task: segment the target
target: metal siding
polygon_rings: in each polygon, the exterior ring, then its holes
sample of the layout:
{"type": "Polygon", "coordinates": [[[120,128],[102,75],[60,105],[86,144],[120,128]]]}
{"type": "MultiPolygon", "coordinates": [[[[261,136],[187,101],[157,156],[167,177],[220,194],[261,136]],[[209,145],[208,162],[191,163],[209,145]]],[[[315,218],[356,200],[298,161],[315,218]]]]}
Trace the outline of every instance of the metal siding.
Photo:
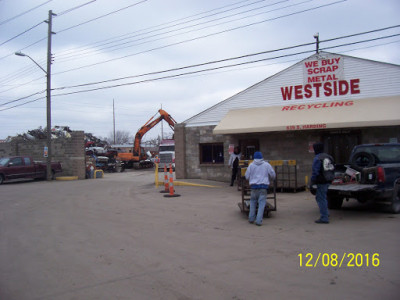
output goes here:
{"type": "MultiPolygon", "coordinates": [[[[379,97],[400,95],[400,66],[351,57],[345,56],[341,56],[344,60],[344,75],[346,80],[355,79],[360,79],[360,94],[326,97],[322,96],[318,98],[314,96],[308,99],[283,101],[280,88],[286,86],[293,86],[303,84],[303,72],[302,61],[288,68],[221,102],[214,106],[191,118],[185,122],[186,126],[194,126],[215,125],[219,123],[229,110],[233,109],[254,108],[258,107],[279,106],[287,104],[298,104],[312,102],[320,102],[342,100],[353,100],[357,99],[379,97]]],[[[323,53],[323,55],[330,56],[336,54],[323,53]]]]}

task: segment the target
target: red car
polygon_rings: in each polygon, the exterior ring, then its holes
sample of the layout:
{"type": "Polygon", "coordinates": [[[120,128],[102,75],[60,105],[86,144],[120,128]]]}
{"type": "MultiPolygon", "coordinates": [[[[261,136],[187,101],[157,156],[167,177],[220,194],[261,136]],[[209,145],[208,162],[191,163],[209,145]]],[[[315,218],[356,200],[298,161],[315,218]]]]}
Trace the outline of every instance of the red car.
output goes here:
{"type": "MultiPolygon", "coordinates": [[[[12,157],[8,157],[0,158],[0,183],[1,185],[4,181],[16,179],[46,179],[46,163],[38,162],[34,162],[32,158],[27,156],[14,156],[12,157]]],[[[54,178],[55,173],[62,172],[62,167],[60,162],[51,163],[52,177],[54,178]]]]}

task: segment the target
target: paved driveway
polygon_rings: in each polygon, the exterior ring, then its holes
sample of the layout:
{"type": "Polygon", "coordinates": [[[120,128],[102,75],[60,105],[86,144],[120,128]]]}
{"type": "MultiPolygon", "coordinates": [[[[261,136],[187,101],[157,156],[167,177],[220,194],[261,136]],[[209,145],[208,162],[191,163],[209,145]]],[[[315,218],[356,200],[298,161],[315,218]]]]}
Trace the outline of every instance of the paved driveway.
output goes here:
{"type": "Polygon", "coordinates": [[[304,192],[293,194],[278,194],[278,210],[259,227],[248,223],[237,206],[241,194],[224,183],[217,188],[178,186],[175,191],[182,197],[165,198],[153,184],[154,176],[149,170],[115,174],[106,174],[105,178],[93,180],[13,183],[0,186],[0,299],[10,300],[41,299],[295,299],[398,299],[400,290],[400,216],[376,211],[374,207],[361,207],[350,202],[340,211],[331,211],[331,225],[315,224],[314,220],[318,218],[317,206],[311,194],[304,192]]]}

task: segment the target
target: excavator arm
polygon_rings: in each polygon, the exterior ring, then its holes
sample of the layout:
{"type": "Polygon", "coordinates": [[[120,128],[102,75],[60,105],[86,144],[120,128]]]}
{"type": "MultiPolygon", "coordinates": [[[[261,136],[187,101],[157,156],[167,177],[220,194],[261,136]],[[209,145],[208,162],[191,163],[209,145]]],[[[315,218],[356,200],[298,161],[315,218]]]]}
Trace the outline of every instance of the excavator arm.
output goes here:
{"type": "Polygon", "coordinates": [[[140,145],[142,137],[150,130],[160,122],[164,120],[168,123],[172,130],[177,122],[165,111],[161,109],[158,112],[160,116],[157,118],[153,120],[154,116],[147,121],[146,124],[141,127],[137,132],[135,136],[133,151],[133,155],[141,157],[142,155],[140,145]]]}

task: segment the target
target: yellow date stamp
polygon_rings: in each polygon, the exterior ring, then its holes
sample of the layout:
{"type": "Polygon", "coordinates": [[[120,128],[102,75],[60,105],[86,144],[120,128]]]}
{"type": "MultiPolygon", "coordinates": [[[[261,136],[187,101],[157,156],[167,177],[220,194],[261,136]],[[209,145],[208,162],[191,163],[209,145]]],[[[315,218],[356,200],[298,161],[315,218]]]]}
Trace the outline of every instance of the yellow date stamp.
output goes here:
{"type": "Polygon", "coordinates": [[[380,263],[380,257],[379,253],[357,253],[349,252],[351,253],[344,252],[343,254],[331,253],[323,253],[298,253],[299,261],[299,266],[309,268],[316,268],[317,266],[328,267],[336,267],[340,268],[345,267],[350,268],[357,267],[355,268],[366,267],[379,267],[380,263]]]}

